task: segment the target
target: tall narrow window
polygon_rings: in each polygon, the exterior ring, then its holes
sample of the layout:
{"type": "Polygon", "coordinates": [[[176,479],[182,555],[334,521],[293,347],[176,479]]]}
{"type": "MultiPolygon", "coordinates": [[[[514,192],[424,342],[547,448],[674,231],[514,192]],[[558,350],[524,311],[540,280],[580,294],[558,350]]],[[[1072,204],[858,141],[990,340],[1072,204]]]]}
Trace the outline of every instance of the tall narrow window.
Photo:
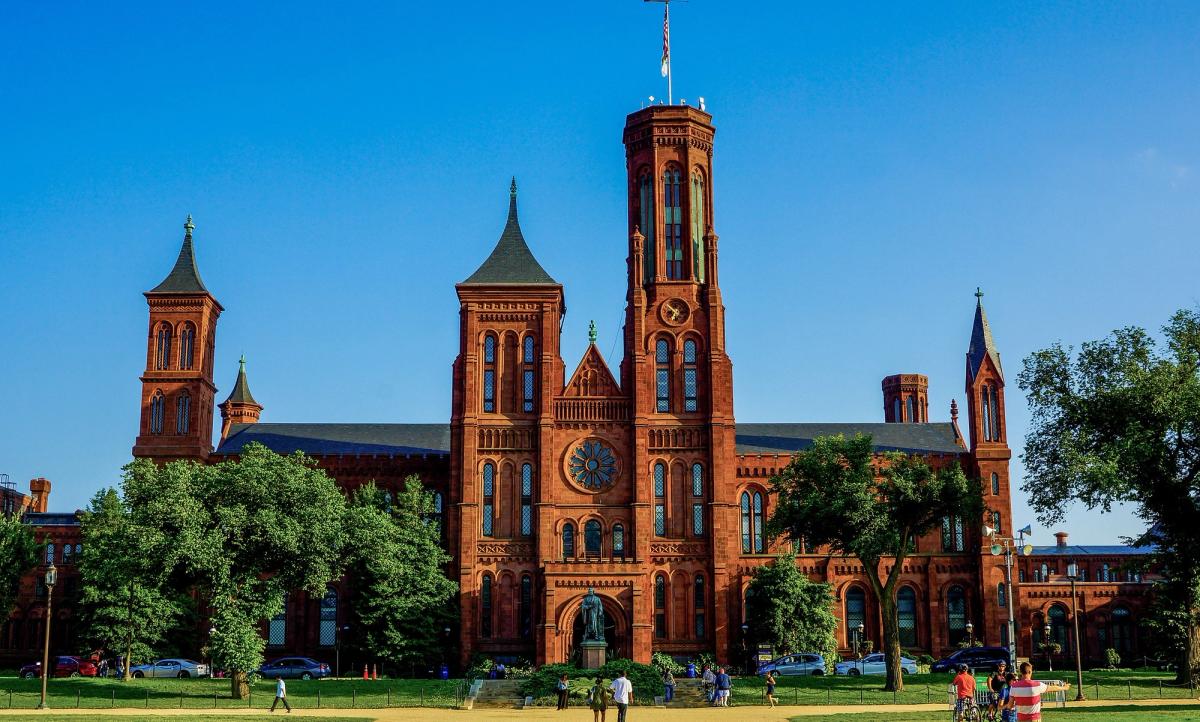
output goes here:
{"type": "Polygon", "coordinates": [[[665,413],[670,411],[670,348],[668,342],[664,339],[659,339],[656,343],[655,359],[656,367],[656,395],[657,399],[656,408],[657,412],[665,413]]]}
{"type": "Polygon", "coordinates": [[[742,552],[747,554],[752,552],[752,526],[750,506],[750,493],[744,492],[741,496],[740,504],[741,516],[742,552]]]}
{"type": "Polygon", "coordinates": [[[638,181],[640,218],[640,231],[645,239],[644,245],[645,251],[644,270],[646,282],[652,281],[656,274],[655,254],[656,244],[656,216],[654,210],[654,203],[655,191],[651,174],[647,171],[641,174],[638,181]]]}
{"type": "Polygon", "coordinates": [[[589,558],[596,558],[601,555],[602,547],[602,529],[599,521],[593,519],[586,522],[584,528],[585,556],[589,558]]]}
{"type": "Polygon", "coordinates": [[[1067,625],[1067,612],[1065,607],[1056,603],[1050,607],[1047,614],[1047,620],[1051,627],[1051,641],[1058,644],[1063,653],[1068,652],[1067,625]]]}
{"type": "Polygon", "coordinates": [[[898,423],[902,421],[902,407],[901,402],[899,398],[893,398],[893,421],[898,423]]]}
{"type": "Polygon", "coordinates": [[[995,529],[997,533],[1001,533],[1003,531],[1002,526],[1002,519],[1000,511],[993,511],[991,514],[992,520],[991,518],[992,523],[991,526],[995,529]]]}
{"type": "Polygon", "coordinates": [[[48,565],[53,564],[55,559],[56,546],[53,542],[46,544],[45,555],[45,563],[48,565]]]}
{"type": "Polygon", "coordinates": [[[992,435],[993,440],[997,441],[1001,441],[1001,420],[1000,407],[998,401],[998,387],[994,385],[990,389],[991,399],[992,435]]]}
{"type": "Polygon", "coordinates": [[[163,431],[165,411],[165,397],[160,389],[154,393],[150,403],[150,433],[155,434],[159,434],[163,431]]]}
{"type": "Polygon", "coordinates": [[[763,495],[759,492],[755,492],[753,498],[754,553],[764,553],[763,504],[763,495]]]}
{"type": "Polygon", "coordinates": [[[997,605],[1001,608],[1007,608],[1007,593],[1006,586],[1004,582],[997,583],[997,605]]]}
{"type": "Polygon", "coordinates": [[[278,613],[270,619],[268,630],[268,646],[273,647],[283,647],[286,643],[286,613],[288,601],[288,595],[285,593],[281,607],[278,613]]]}
{"type": "Polygon", "coordinates": [[[433,494],[433,522],[436,526],[441,537],[444,529],[443,510],[443,506],[444,502],[442,493],[436,490],[433,494]]]}
{"type": "Polygon", "coordinates": [[[482,530],[483,536],[493,536],[494,530],[494,519],[495,511],[494,507],[495,487],[495,467],[490,463],[486,463],[483,468],[483,509],[482,530]]]}
{"type": "Polygon", "coordinates": [[[72,554],[73,548],[71,544],[64,544],[62,548],[62,564],[67,565],[71,563],[72,558],[72,554]]]}
{"type": "Polygon", "coordinates": [[[337,642],[337,632],[338,594],[336,590],[329,587],[321,600],[319,622],[319,645],[324,647],[333,646],[337,642]]]}
{"type": "Polygon", "coordinates": [[[654,509],[655,521],[655,534],[661,536],[665,534],[665,499],[666,477],[666,465],[660,462],[655,464],[654,469],[654,487],[655,505],[654,509]]]}
{"type": "Polygon", "coordinates": [[[985,441],[992,441],[992,428],[989,390],[986,385],[981,388],[981,399],[983,436],[985,441]]]}
{"type": "Polygon", "coordinates": [[[965,551],[964,530],[964,526],[962,518],[958,517],[954,517],[954,537],[955,551],[965,551]]]}
{"type": "Polygon", "coordinates": [[[905,647],[917,647],[917,623],[916,596],[912,587],[903,586],[897,594],[897,608],[900,644],[905,647]]]}
{"type": "Polygon", "coordinates": [[[654,595],[655,615],[654,621],[655,627],[655,636],[659,638],[666,638],[666,581],[664,576],[660,574],[655,579],[654,595]]]}
{"type": "Polygon", "coordinates": [[[1126,607],[1115,607],[1111,612],[1110,632],[1111,646],[1123,656],[1130,652],[1132,648],[1132,628],[1130,612],[1126,607]]]}
{"type": "Polygon", "coordinates": [[[483,411],[491,413],[496,411],[496,337],[489,334],[484,338],[484,367],[483,390],[483,411]]]}
{"type": "Polygon", "coordinates": [[[519,613],[520,617],[520,632],[523,639],[532,639],[533,616],[532,601],[532,578],[528,573],[521,577],[520,588],[519,613]]]}
{"type": "Polygon", "coordinates": [[[959,552],[964,551],[964,544],[965,544],[963,523],[961,518],[954,516],[943,517],[942,524],[942,550],[945,552],[959,552]]]}
{"type": "Polygon", "coordinates": [[[684,376],[684,412],[694,412],[698,410],[697,389],[697,376],[698,372],[697,355],[697,346],[695,340],[687,339],[684,344],[683,370],[684,376]]]}
{"type": "Polygon", "coordinates": [[[564,559],[570,559],[575,557],[575,529],[572,523],[568,523],[564,525],[562,532],[562,549],[564,559]]]}
{"type": "Polygon", "coordinates": [[[531,536],[532,532],[532,465],[527,463],[521,467],[521,508],[520,512],[521,516],[521,534],[524,536],[531,536]]]}
{"type": "Polygon", "coordinates": [[[623,558],[625,555],[625,534],[623,524],[615,523],[612,529],[612,538],[613,556],[617,558],[623,558]]]}
{"type": "Polygon", "coordinates": [[[911,422],[919,421],[916,416],[914,398],[909,396],[906,401],[906,405],[907,417],[904,421],[911,422]]]}
{"type": "Polygon", "coordinates": [[[484,638],[490,638],[492,635],[492,617],[493,599],[492,578],[490,574],[485,574],[482,579],[480,596],[481,602],[480,636],[484,638]]]}
{"type": "Polygon", "coordinates": [[[991,495],[999,495],[1000,491],[1000,483],[998,473],[993,472],[990,477],[991,481],[991,495]]]}
{"type": "Polygon", "coordinates": [[[523,412],[534,412],[535,374],[535,343],[532,336],[526,336],[523,343],[523,351],[522,358],[524,367],[523,372],[523,412]]]}
{"type": "Polygon", "coordinates": [[[172,328],[170,324],[166,322],[162,322],[158,328],[156,336],[156,345],[155,370],[165,370],[169,368],[170,363],[172,339],[172,328]]]}
{"type": "Polygon", "coordinates": [[[693,602],[694,614],[694,630],[696,639],[703,640],[706,635],[706,627],[705,618],[706,600],[704,580],[703,576],[697,574],[694,583],[694,598],[693,602]]]}
{"type": "Polygon", "coordinates": [[[189,432],[190,409],[190,396],[186,391],[182,391],[177,398],[176,409],[176,433],[179,435],[185,435],[189,432]]]}
{"type": "Polygon", "coordinates": [[[684,278],[683,263],[682,217],[681,198],[681,174],[677,168],[668,168],[664,174],[664,242],[667,279],[680,280],[684,278]]]}
{"type": "Polygon", "coordinates": [[[848,646],[853,643],[859,625],[865,625],[866,615],[866,598],[864,590],[860,587],[854,586],[847,590],[845,598],[845,615],[848,646]]]}
{"type": "Polygon", "coordinates": [[[691,224],[691,243],[693,263],[693,277],[701,283],[705,282],[704,236],[706,227],[704,176],[698,171],[694,171],[691,176],[691,196],[690,200],[691,224]]]}
{"type": "Polygon", "coordinates": [[[704,535],[704,523],[703,504],[692,504],[692,529],[693,535],[698,537],[704,535]]]}
{"type": "Polygon", "coordinates": [[[191,370],[194,366],[194,349],[195,329],[194,325],[189,322],[184,324],[180,334],[180,369],[185,370],[191,370]]]}
{"type": "Polygon", "coordinates": [[[949,639],[951,646],[956,646],[964,639],[966,632],[967,613],[965,592],[961,586],[953,586],[947,592],[946,598],[947,618],[947,626],[949,634],[949,639]]]}

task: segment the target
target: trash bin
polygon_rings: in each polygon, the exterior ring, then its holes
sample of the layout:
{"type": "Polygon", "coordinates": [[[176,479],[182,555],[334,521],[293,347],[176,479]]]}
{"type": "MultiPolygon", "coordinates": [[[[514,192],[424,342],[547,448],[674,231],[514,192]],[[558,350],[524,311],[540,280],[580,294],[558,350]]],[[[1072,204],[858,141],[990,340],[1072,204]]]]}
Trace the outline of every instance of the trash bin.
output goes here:
{"type": "Polygon", "coordinates": [[[689,678],[696,678],[696,668],[694,662],[689,662],[686,667],[686,676],[689,678]]]}
{"type": "Polygon", "coordinates": [[[449,671],[448,666],[444,663],[442,663],[439,668],[439,678],[446,681],[449,677],[449,671]]]}

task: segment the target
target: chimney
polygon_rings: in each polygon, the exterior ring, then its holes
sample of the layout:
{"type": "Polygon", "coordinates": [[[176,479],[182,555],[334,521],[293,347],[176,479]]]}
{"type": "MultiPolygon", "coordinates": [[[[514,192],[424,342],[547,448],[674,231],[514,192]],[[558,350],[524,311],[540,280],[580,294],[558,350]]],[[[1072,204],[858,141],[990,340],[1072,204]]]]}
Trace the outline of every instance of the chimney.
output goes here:
{"type": "Polygon", "coordinates": [[[40,477],[30,480],[30,494],[31,498],[29,511],[44,513],[48,507],[48,498],[50,493],[51,485],[50,480],[40,477]]]}
{"type": "Polygon", "coordinates": [[[1057,541],[1057,548],[1061,550],[1065,549],[1068,545],[1068,538],[1069,534],[1066,532],[1058,532],[1054,534],[1057,541]]]}

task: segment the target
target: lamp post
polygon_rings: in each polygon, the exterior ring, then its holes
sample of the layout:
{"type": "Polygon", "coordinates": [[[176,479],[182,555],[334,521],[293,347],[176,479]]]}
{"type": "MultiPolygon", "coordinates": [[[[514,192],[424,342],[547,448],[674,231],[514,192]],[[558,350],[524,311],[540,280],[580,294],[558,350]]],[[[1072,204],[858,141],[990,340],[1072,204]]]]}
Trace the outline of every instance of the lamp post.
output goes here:
{"type": "Polygon", "coordinates": [[[969,619],[966,623],[965,628],[968,634],[969,640],[969,647],[973,647],[975,646],[973,633],[974,627],[973,623],[969,619]]]}
{"type": "Polygon", "coordinates": [[[340,646],[342,642],[342,635],[350,629],[350,625],[345,625],[336,628],[335,653],[335,664],[334,677],[337,678],[341,676],[340,657],[340,646]]]}
{"type": "Polygon", "coordinates": [[[743,662],[746,666],[747,674],[750,670],[749,659],[749,651],[747,641],[749,629],[749,625],[744,622],[741,626],[741,642],[743,654],[743,662]]]}
{"type": "Polygon", "coordinates": [[[213,638],[217,631],[216,625],[210,625],[208,632],[209,637],[208,640],[208,659],[209,675],[210,679],[214,678],[212,643],[213,638]]]}
{"type": "Polygon", "coordinates": [[[1083,689],[1081,666],[1081,645],[1076,594],[1076,583],[1079,577],[1077,564],[1072,561],[1067,568],[1067,574],[1071,584],[1072,612],[1074,631],[1075,658],[1076,664],[1077,692],[1076,701],[1085,701],[1083,689]]]}
{"type": "Polygon", "coordinates": [[[854,650],[856,666],[859,670],[861,675],[863,668],[861,664],[862,655],[860,651],[863,645],[863,638],[865,630],[865,624],[860,622],[855,629],[854,644],[854,650]]]}
{"type": "Polygon", "coordinates": [[[983,529],[984,536],[991,541],[990,550],[992,555],[1005,555],[1005,583],[1007,614],[1007,642],[1010,665],[1015,665],[1017,655],[1012,576],[1013,557],[1018,549],[1022,555],[1029,556],[1033,550],[1032,545],[1026,543],[1026,538],[1031,536],[1031,526],[1027,525],[1018,531],[1018,537],[1007,537],[1000,535],[999,530],[985,525],[983,529]]]}
{"type": "Polygon", "coordinates": [[[1043,627],[1044,639],[1043,644],[1046,656],[1048,671],[1053,671],[1052,667],[1051,652],[1051,640],[1050,636],[1052,631],[1051,625],[1047,622],[1043,627]]]}
{"type": "Polygon", "coordinates": [[[57,580],[57,570],[51,557],[50,564],[45,573],[44,581],[47,588],[46,623],[44,649],[42,668],[41,695],[38,709],[48,709],[47,700],[47,683],[50,672],[49,665],[49,651],[51,635],[52,611],[52,601],[53,589],[57,580]]]}

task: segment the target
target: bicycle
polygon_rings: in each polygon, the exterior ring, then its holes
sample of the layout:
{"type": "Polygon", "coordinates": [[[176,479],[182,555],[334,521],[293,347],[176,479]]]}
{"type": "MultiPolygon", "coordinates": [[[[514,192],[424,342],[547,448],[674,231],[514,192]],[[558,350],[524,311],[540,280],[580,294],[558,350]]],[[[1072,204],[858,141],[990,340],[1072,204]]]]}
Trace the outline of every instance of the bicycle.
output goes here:
{"type": "Polygon", "coordinates": [[[961,700],[963,703],[960,707],[957,703],[952,715],[953,722],[983,722],[982,713],[976,701],[972,696],[961,700]]]}

